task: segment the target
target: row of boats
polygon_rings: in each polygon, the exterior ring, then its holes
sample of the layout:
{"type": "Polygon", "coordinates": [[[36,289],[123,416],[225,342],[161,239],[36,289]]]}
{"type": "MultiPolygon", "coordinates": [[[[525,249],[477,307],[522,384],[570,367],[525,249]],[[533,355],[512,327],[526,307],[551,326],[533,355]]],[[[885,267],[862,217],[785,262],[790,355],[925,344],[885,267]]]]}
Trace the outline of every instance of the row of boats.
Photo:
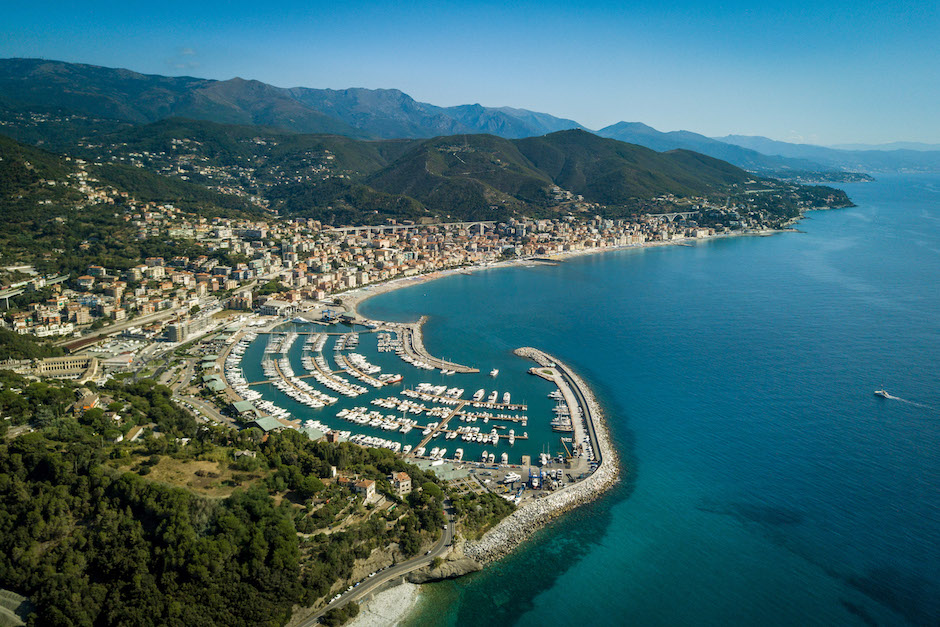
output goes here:
{"type": "Polygon", "coordinates": [[[394,415],[383,414],[374,410],[369,410],[365,407],[356,407],[349,409],[342,409],[336,414],[337,418],[343,419],[357,424],[387,431],[398,431],[406,435],[418,425],[416,420],[403,417],[398,417],[394,415]]]}
{"type": "MultiPolygon", "coordinates": [[[[413,398],[417,398],[421,400],[449,405],[455,405],[459,403],[460,399],[451,395],[442,395],[435,393],[435,390],[446,390],[446,386],[432,386],[429,384],[421,383],[414,389],[406,389],[402,390],[401,394],[413,398]]],[[[452,389],[457,391],[457,388],[452,389]]]]}
{"type": "Polygon", "coordinates": [[[388,352],[398,352],[403,350],[402,340],[396,335],[389,332],[379,332],[377,335],[378,351],[383,353],[388,352]]]}
{"type": "Polygon", "coordinates": [[[231,349],[226,358],[224,366],[224,374],[226,381],[231,388],[242,398],[249,401],[255,401],[261,398],[261,394],[255,390],[249,388],[248,383],[241,369],[241,361],[244,354],[248,347],[257,337],[257,333],[249,330],[231,349]]]}
{"type": "MultiPolygon", "coordinates": [[[[480,427],[460,426],[455,430],[447,432],[445,439],[454,439],[459,438],[467,442],[473,442],[485,444],[498,444],[500,436],[495,426],[489,433],[482,433],[480,427]]],[[[514,429],[510,429],[506,438],[510,446],[514,444],[516,438],[514,429]]],[[[527,432],[525,432],[522,437],[527,438],[527,432]]]]}
{"type": "MultiPolygon", "coordinates": [[[[305,381],[295,376],[294,372],[286,355],[278,361],[281,377],[274,380],[274,386],[298,402],[316,409],[338,402],[338,397],[331,396],[311,386],[305,381]]],[[[262,363],[263,368],[269,363],[273,362],[262,363]]]]}
{"type": "Polygon", "coordinates": [[[304,350],[314,353],[321,353],[325,346],[328,337],[327,334],[319,333],[309,335],[304,345],[304,350]]]}
{"type": "Polygon", "coordinates": [[[260,398],[254,401],[253,403],[255,407],[276,418],[287,420],[291,419],[292,415],[289,411],[266,399],[260,398]]]}
{"type": "MultiPolygon", "coordinates": [[[[423,447],[418,447],[413,454],[417,457],[426,457],[432,459],[439,460],[444,459],[448,451],[446,447],[443,448],[435,447],[428,451],[423,447]]],[[[496,456],[493,452],[482,451],[480,461],[483,463],[495,464],[496,456]]],[[[464,450],[461,448],[457,448],[454,455],[454,461],[462,461],[464,456],[464,450]]],[[[503,452],[500,457],[500,462],[505,465],[508,464],[508,453],[503,452]]]]}
{"type": "Polygon", "coordinates": [[[333,349],[336,352],[353,349],[359,346],[359,337],[358,333],[348,333],[340,336],[335,343],[333,349]]]}
{"type": "Polygon", "coordinates": [[[301,358],[301,363],[314,379],[327,388],[351,398],[356,397],[367,392],[367,388],[358,384],[353,383],[343,377],[333,374],[321,352],[314,355],[304,354],[301,358]]]}
{"type": "Polygon", "coordinates": [[[273,354],[286,353],[297,337],[297,333],[272,333],[268,333],[268,340],[264,349],[264,354],[273,354]]]}
{"type": "Polygon", "coordinates": [[[379,398],[371,400],[371,404],[388,409],[396,409],[400,411],[419,415],[429,410],[429,408],[423,404],[416,403],[408,399],[401,399],[397,397],[389,397],[387,398],[379,398]]]}
{"type": "MultiPolygon", "coordinates": [[[[377,448],[383,448],[391,450],[396,453],[402,452],[402,445],[401,443],[374,436],[370,436],[362,434],[353,434],[348,437],[348,441],[357,444],[361,446],[377,448]]],[[[410,446],[404,447],[410,450],[410,446]]],[[[403,451],[407,453],[409,451],[403,451]]]]}
{"type": "Polygon", "coordinates": [[[350,353],[345,356],[341,356],[337,358],[337,363],[340,368],[352,376],[373,387],[377,388],[401,382],[403,377],[399,374],[382,373],[380,368],[369,363],[363,355],[356,353],[350,353]]]}
{"type": "MultiPolygon", "coordinates": [[[[406,434],[419,427],[424,435],[485,445],[497,445],[502,438],[511,446],[517,437],[514,428],[500,434],[501,426],[495,426],[487,432],[472,423],[503,420],[526,423],[528,417],[487,411],[461,412],[452,417],[464,422],[454,430],[439,429],[440,422],[453,412],[452,406],[464,401],[469,407],[486,408],[501,400],[503,406],[511,403],[511,393],[494,391],[478,390],[469,402],[462,398],[466,389],[420,382],[414,389],[402,390],[401,395],[371,400],[372,405],[401,412],[398,416],[360,407],[340,410],[335,416],[349,422],[375,429],[406,434]],[[406,416],[425,415],[439,419],[422,428],[417,420],[406,416]]],[[[276,388],[309,407],[318,408],[337,402],[337,398],[317,389],[295,375],[287,354],[298,338],[297,333],[269,334],[262,366],[276,388]]],[[[322,354],[329,337],[325,334],[310,334],[304,346],[303,365],[320,384],[331,390],[350,396],[357,396],[366,392],[366,388],[333,373],[322,354]]],[[[256,406],[272,416],[289,419],[290,412],[261,397],[259,393],[248,387],[240,368],[240,362],[246,350],[257,335],[249,331],[232,349],[226,361],[226,378],[244,398],[258,399],[256,406]]],[[[410,453],[413,447],[376,435],[355,434],[349,431],[338,431],[346,440],[365,446],[386,448],[396,452],[410,453]]],[[[351,352],[344,356],[352,367],[344,370],[354,375],[356,370],[375,379],[383,376],[381,370],[360,353],[351,352]]],[[[400,351],[401,341],[391,334],[380,334],[380,352],[400,351]]],[[[347,350],[358,346],[358,333],[341,335],[333,349],[347,350]]],[[[570,425],[567,406],[559,402],[553,427],[563,427],[566,419],[570,425]]],[[[431,448],[427,456],[435,460],[444,459],[449,449],[440,446],[431,448]]],[[[484,451],[481,455],[481,462],[495,463],[496,453],[484,451]]],[[[580,447],[593,459],[590,443],[586,440],[580,447]]],[[[316,422],[315,429],[326,432],[333,431],[326,425],[316,422]]],[[[457,448],[452,459],[463,460],[464,450],[457,448]]],[[[556,400],[563,401],[563,395],[557,389],[549,395],[556,400]]],[[[415,455],[425,457],[426,449],[420,446],[415,455]]],[[[508,453],[501,453],[503,464],[508,462],[508,453]]],[[[528,438],[527,432],[518,437],[528,438]]],[[[314,424],[308,420],[307,427],[314,424]]]]}
{"type": "MultiPolygon", "coordinates": [[[[495,390],[490,393],[485,402],[489,404],[496,404],[499,392],[495,390]]],[[[477,402],[481,402],[485,393],[485,389],[479,389],[474,394],[471,401],[477,402]]],[[[506,405],[510,404],[511,396],[509,392],[504,392],[502,399],[502,404],[506,405]]]]}
{"type": "MultiPolygon", "coordinates": [[[[417,368],[425,370],[434,370],[435,366],[421,359],[413,357],[402,350],[397,353],[403,361],[417,368]]],[[[445,374],[452,374],[456,371],[447,370],[445,374]]],[[[441,373],[445,373],[443,369],[441,373]]]]}
{"type": "Polygon", "coordinates": [[[527,426],[527,415],[520,416],[507,414],[492,414],[485,412],[459,412],[457,418],[463,422],[474,422],[481,421],[486,424],[491,420],[497,420],[515,422],[521,423],[521,426],[527,426]]]}

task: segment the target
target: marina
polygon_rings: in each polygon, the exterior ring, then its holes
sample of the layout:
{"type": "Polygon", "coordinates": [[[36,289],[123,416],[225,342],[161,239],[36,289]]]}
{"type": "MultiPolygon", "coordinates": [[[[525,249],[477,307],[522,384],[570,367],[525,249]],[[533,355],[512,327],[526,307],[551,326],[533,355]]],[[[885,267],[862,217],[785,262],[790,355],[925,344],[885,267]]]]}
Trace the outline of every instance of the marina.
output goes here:
{"type": "Polygon", "coordinates": [[[315,436],[390,450],[407,458],[436,464],[448,462],[464,472],[488,470],[494,475],[483,484],[517,502],[526,496],[524,488],[558,488],[589,473],[596,461],[584,424],[585,415],[569,385],[558,375],[547,375],[518,361],[515,368],[490,369],[486,371],[428,357],[405,348],[416,344],[411,329],[421,326],[376,323],[372,329],[355,326],[343,332],[324,333],[308,322],[268,320],[266,327],[234,336],[223,361],[223,380],[232,399],[249,402],[256,418],[274,418],[281,428],[294,428],[315,436]],[[518,481],[505,482],[513,471],[521,477],[518,481]],[[494,390],[493,381],[497,379],[504,383],[494,390]]]}

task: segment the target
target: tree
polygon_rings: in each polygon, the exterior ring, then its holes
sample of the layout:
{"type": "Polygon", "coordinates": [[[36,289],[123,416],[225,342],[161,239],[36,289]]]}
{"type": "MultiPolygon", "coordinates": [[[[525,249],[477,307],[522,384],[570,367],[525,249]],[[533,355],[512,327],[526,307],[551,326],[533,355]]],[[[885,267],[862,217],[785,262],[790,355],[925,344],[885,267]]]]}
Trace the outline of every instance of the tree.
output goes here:
{"type": "Polygon", "coordinates": [[[316,477],[312,476],[307,476],[300,480],[296,489],[298,495],[305,499],[310,498],[325,488],[322,481],[316,477]]]}

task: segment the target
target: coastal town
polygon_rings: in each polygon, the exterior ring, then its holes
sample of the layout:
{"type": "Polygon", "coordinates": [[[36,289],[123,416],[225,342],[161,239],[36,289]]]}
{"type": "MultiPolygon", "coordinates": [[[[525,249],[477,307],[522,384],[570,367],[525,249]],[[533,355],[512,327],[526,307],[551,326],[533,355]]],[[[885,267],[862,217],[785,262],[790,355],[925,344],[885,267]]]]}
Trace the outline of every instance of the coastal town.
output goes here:
{"type": "MultiPolygon", "coordinates": [[[[381,226],[330,227],[311,219],[250,221],[237,219],[193,217],[170,204],[154,205],[129,204],[122,219],[135,229],[136,240],[167,239],[191,243],[201,254],[191,256],[149,257],[124,270],[92,264],[80,275],[39,276],[29,264],[6,266],[6,285],[0,291],[0,298],[6,310],[3,324],[13,331],[38,337],[79,338],[93,330],[123,327],[127,334],[148,339],[171,338],[181,339],[199,325],[194,311],[211,307],[284,315],[347,290],[450,269],[488,265],[507,260],[542,258],[642,245],[676,244],[721,235],[758,233],[782,226],[760,211],[749,211],[743,206],[717,207],[705,203],[676,206],[677,198],[662,197],[659,212],[628,219],[609,219],[569,215],[556,219],[511,219],[505,222],[420,223],[390,220],[381,226]]],[[[114,195],[88,188],[95,202],[114,203],[114,195]]],[[[79,188],[87,185],[80,175],[79,188]]]]}
{"type": "Polygon", "coordinates": [[[0,626],[343,627],[598,625],[940,625],[940,389],[936,386],[940,336],[940,133],[937,37],[937,0],[863,6],[700,3],[351,3],[11,4],[0,37],[0,626]]]}
{"type": "MultiPolygon", "coordinates": [[[[555,185],[546,190],[554,217],[459,220],[390,218],[340,227],[311,217],[283,216],[262,197],[248,194],[235,180],[261,182],[250,167],[236,171],[176,158],[175,174],[184,181],[192,175],[222,183],[216,190],[247,200],[256,209],[218,216],[195,211],[192,204],[146,201],[101,181],[101,164],[67,156],[73,169],[66,179],[39,179],[41,190],[110,225],[108,235],[91,232],[75,246],[96,263],[70,265],[60,249],[34,253],[12,252],[1,269],[2,330],[8,344],[22,338],[28,348],[0,363],[13,377],[0,394],[20,394],[28,381],[57,382],[71,394],[66,411],[120,458],[142,459],[133,470],[204,496],[218,496],[219,485],[240,486],[263,467],[269,492],[295,501],[295,536],[307,555],[324,555],[329,538],[311,532],[381,525],[391,539],[368,554],[361,539],[343,557],[349,564],[319,578],[316,595],[292,616],[300,626],[345,615],[356,603],[392,585],[449,578],[472,572],[507,553],[559,514],[599,497],[618,481],[621,470],[602,412],[590,389],[572,368],[537,347],[517,348],[514,359],[492,356],[497,363],[465,363],[424,346],[424,318],[407,323],[368,318],[358,308],[365,299],[428,281],[511,266],[552,266],[575,256],[654,246],[696,246],[713,238],[771,234],[787,228],[806,211],[843,202],[822,192],[757,178],[720,197],[659,195],[615,211],[555,185]],[[297,437],[303,446],[336,448],[344,458],[351,446],[379,464],[331,464],[282,476],[277,448],[297,437]],[[127,388],[161,395],[195,421],[187,432],[165,422],[166,410],[143,412],[120,399],[127,388]],[[196,433],[226,445],[221,462],[209,462],[189,447],[196,433]],[[155,451],[173,450],[176,462],[161,463],[155,451]],[[409,523],[408,508],[434,512],[409,523]],[[173,472],[167,467],[194,456],[173,472]]],[[[309,183],[336,175],[326,164],[295,181],[288,172],[268,171],[277,183],[309,183]]],[[[39,422],[19,420],[4,431],[9,439],[33,433],[39,422]]],[[[190,140],[173,140],[177,156],[188,153],[190,140]]],[[[139,153],[127,163],[140,168],[153,155],[139,153]]],[[[53,228],[69,229],[70,216],[50,219],[53,228]]]]}

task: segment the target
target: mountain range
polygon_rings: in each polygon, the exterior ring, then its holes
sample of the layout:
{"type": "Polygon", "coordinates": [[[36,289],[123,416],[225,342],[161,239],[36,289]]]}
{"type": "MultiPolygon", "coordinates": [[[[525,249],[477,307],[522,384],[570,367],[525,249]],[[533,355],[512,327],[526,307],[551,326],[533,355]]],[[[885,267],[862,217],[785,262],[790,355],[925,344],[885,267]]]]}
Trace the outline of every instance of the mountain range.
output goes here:
{"type": "Polygon", "coordinates": [[[336,135],[297,134],[270,128],[171,118],[102,135],[92,143],[76,146],[69,152],[90,162],[112,163],[176,177],[243,197],[263,197],[281,215],[310,215],[334,223],[368,222],[392,217],[416,219],[429,216],[475,219],[503,219],[519,213],[552,215],[560,209],[554,186],[583,197],[584,202],[623,207],[662,195],[699,196],[727,194],[731,186],[749,181],[752,175],[724,161],[683,150],[661,152],[603,137],[578,129],[513,140],[487,134],[440,136],[429,139],[362,140],[336,135]]]}
{"type": "Polygon", "coordinates": [[[912,171],[923,171],[940,172],[940,150],[917,150],[908,148],[889,150],[845,150],[807,144],[797,144],[773,140],[758,136],[729,135],[718,139],[719,141],[762,153],[783,158],[809,160],[818,164],[825,169],[871,172],[912,171]]]}
{"type": "Polygon", "coordinates": [[[493,133],[509,138],[532,136],[581,126],[573,121],[527,110],[466,105],[444,108],[416,101],[399,90],[280,88],[257,81],[238,78],[222,81],[184,77],[171,77],[141,74],[127,70],[35,59],[0,59],[0,107],[16,111],[72,112],[134,123],[147,123],[170,117],[182,117],[226,123],[270,126],[303,133],[331,133],[360,138],[410,138],[469,133],[493,133]]]}
{"type": "MultiPolygon", "coordinates": [[[[54,142],[68,143],[79,135],[86,136],[132,124],[144,124],[176,116],[229,124],[265,126],[300,133],[337,134],[360,139],[417,138],[485,133],[509,139],[533,137],[564,130],[588,130],[578,122],[538,112],[508,107],[487,107],[477,104],[442,107],[417,101],[397,89],[316,89],[305,87],[283,88],[240,78],[221,81],[197,78],[147,75],[128,70],[39,59],[0,59],[0,121],[9,135],[27,143],[54,142]],[[73,116],[65,122],[45,124],[42,133],[34,133],[15,120],[26,113],[73,116]],[[95,117],[95,124],[90,126],[87,117],[95,117]]],[[[785,178],[808,173],[828,173],[849,171],[886,172],[901,170],[940,170],[940,152],[930,145],[850,150],[773,141],[762,137],[729,136],[715,139],[689,131],[662,132],[639,122],[620,122],[597,131],[598,135],[640,145],[659,151],[683,149],[702,153],[754,172],[785,178]]]]}

